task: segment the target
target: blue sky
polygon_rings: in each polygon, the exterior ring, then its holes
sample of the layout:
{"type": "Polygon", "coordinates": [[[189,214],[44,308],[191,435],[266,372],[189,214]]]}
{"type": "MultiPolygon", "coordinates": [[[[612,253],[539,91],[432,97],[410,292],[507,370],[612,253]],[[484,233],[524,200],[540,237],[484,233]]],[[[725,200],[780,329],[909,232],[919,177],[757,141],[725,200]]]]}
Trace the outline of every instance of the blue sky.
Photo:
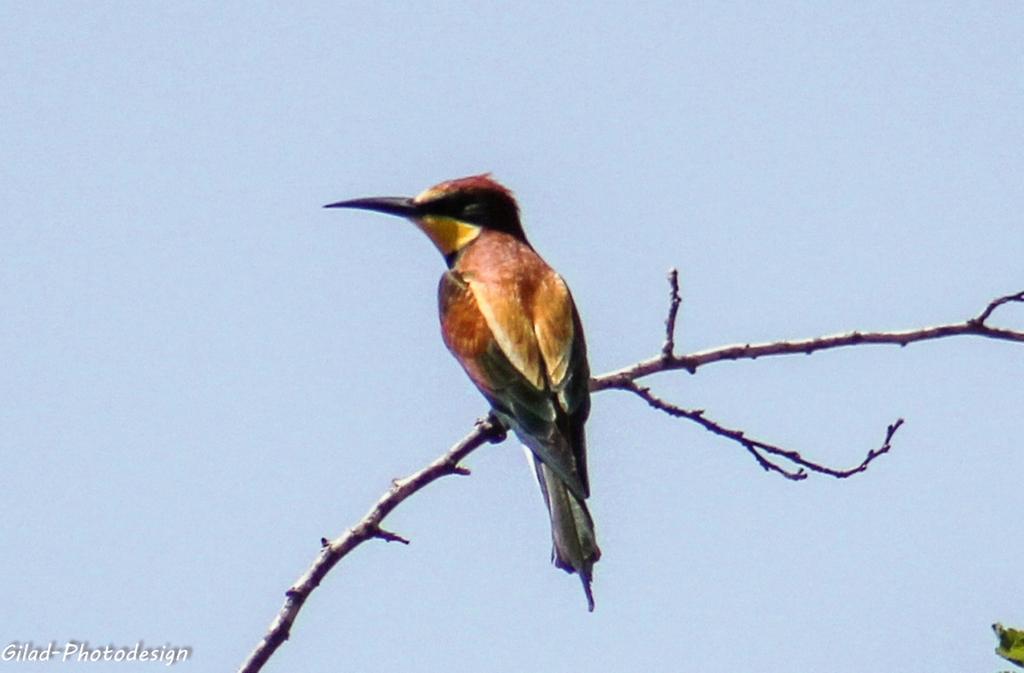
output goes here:
{"type": "MultiPolygon", "coordinates": [[[[434,291],[444,263],[423,236],[399,220],[319,207],[347,197],[414,193],[444,179],[490,170],[517,193],[532,242],[569,282],[584,318],[594,372],[615,369],[658,352],[667,302],[666,269],[678,266],[683,292],[681,350],[863,329],[899,329],[966,319],[998,295],[1024,289],[1023,9],[1015,3],[687,4],[306,3],[301,5],[177,3],[5,3],[0,9],[0,203],[0,394],[2,643],[63,641],[192,646],[191,670],[233,670],[254,646],[319,545],[355,523],[390,483],[431,461],[466,432],[487,407],[440,343],[434,291]]],[[[369,544],[343,561],[315,593],[267,671],[521,670],[995,671],[991,622],[1024,625],[1023,543],[1014,523],[1021,512],[1024,352],[1020,345],[959,338],[900,348],[880,347],[726,364],[654,378],[658,393],[836,467],[856,464],[897,416],[907,418],[891,454],[845,483],[821,477],[794,484],[762,472],[741,449],[613,391],[596,395],[589,429],[592,507],[604,556],[595,571],[596,612],[588,615],[578,582],[550,566],[547,514],[516,444],[485,447],[469,458],[472,478],[443,480],[404,505],[386,522],[412,545],[369,544]]],[[[1024,308],[1007,307],[994,322],[1024,328],[1024,308]]]]}

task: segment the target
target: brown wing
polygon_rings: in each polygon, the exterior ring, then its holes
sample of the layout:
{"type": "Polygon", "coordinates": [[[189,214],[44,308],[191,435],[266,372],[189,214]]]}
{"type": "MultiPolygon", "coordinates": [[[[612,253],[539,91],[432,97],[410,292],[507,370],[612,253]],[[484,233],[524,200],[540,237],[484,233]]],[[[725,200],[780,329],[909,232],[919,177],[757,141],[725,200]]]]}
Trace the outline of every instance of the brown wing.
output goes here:
{"type": "Polygon", "coordinates": [[[557,273],[550,271],[538,286],[533,305],[535,331],[546,368],[548,379],[558,407],[557,422],[570,447],[584,489],[589,492],[586,458],[586,445],[584,427],[590,409],[589,390],[590,375],[586,355],[586,347],[580,320],[568,287],[557,273]]]}
{"type": "Polygon", "coordinates": [[[555,389],[562,384],[568,371],[572,353],[575,328],[573,318],[573,305],[568,289],[560,277],[552,271],[542,279],[538,286],[532,302],[534,331],[550,385],[555,389]]]}
{"type": "Polygon", "coordinates": [[[526,307],[538,305],[520,292],[465,277],[450,270],[442,278],[439,290],[442,331],[446,345],[497,412],[505,417],[522,441],[582,499],[587,493],[585,458],[583,444],[582,425],[587,409],[565,396],[567,382],[579,380],[572,376],[572,364],[582,359],[573,357],[573,336],[578,330],[570,297],[556,274],[538,285],[536,292],[546,300],[544,309],[528,314],[526,307]]]}

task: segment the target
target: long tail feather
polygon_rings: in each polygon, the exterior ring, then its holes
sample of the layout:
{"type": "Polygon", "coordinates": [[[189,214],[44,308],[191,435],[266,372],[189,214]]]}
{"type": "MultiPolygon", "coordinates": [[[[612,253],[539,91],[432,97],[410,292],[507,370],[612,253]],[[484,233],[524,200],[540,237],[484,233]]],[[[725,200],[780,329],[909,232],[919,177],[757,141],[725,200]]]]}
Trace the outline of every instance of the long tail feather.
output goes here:
{"type": "Polygon", "coordinates": [[[593,521],[584,501],[571,492],[555,472],[534,457],[533,461],[536,475],[550,515],[553,545],[552,560],[555,565],[567,572],[579,574],[586,596],[589,610],[594,611],[594,601],[591,589],[593,564],[600,558],[600,550],[597,545],[593,521]]]}

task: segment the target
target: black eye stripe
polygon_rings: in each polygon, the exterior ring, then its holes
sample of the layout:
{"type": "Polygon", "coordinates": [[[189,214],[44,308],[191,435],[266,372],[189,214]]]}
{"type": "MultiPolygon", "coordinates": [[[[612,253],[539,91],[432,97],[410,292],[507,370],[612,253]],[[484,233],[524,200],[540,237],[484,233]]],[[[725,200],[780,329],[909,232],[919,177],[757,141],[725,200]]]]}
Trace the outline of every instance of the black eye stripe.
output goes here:
{"type": "Polygon", "coordinates": [[[513,200],[506,195],[487,192],[461,192],[444,196],[428,204],[424,204],[428,213],[460,220],[483,227],[508,233],[525,241],[525,237],[518,219],[518,210],[513,200]]]}
{"type": "Polygon", "coordinates": [[[470,194],[456,194],[441,198],[430,205],[430,211],[436,214],[470,221],[486,219],[488,209],[484,203],[470,194]]]}

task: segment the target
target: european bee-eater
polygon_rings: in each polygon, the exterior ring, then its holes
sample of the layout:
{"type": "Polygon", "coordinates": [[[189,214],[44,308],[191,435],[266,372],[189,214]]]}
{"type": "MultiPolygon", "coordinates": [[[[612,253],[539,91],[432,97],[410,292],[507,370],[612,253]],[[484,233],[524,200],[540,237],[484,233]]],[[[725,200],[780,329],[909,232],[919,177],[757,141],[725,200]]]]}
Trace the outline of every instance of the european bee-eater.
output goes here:
{"type": "Polygon", "coordinates": [[[499,417],[527,447],[550,516],[553,542],[552,561],[557,567],[580,576],[591,612],[594,606],[591,586],[593,565],[600,557],[592,519],[584,501],[589,495],[584,426],[589,413],[589,370],[580,318],[566,283],[532,248],[520,223],[518,206],[510,191],[485,174],[447,181],[426,190],[414,198],[390,197],[361,198],[329,204],[324,207],[364,209],[405,217],[425,233],[443,255],[449,269],[440,277],[439,300],[441,329],[444,342],[499,417]]]}

